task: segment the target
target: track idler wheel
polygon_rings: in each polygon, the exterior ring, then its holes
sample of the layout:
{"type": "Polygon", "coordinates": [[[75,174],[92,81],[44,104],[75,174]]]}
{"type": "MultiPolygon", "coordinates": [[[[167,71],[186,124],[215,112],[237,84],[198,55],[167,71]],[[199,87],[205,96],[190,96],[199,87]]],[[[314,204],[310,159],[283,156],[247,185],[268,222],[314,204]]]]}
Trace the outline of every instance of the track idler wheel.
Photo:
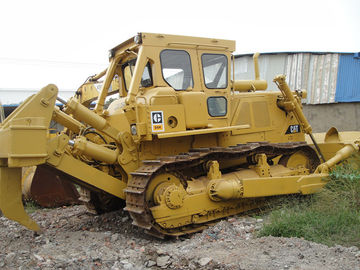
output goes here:
{"type": "Polygon", "coordinates": [[[184,202],[184,198],[186,194],[186,192],[183,187],[184,186],[165,182],[165,183],[159,185],[156,189],[154,193],[154,198],[155,204],[160,205],[164,201],[168,208],[172,209],[176,209],[182,207],[184,202]]]}

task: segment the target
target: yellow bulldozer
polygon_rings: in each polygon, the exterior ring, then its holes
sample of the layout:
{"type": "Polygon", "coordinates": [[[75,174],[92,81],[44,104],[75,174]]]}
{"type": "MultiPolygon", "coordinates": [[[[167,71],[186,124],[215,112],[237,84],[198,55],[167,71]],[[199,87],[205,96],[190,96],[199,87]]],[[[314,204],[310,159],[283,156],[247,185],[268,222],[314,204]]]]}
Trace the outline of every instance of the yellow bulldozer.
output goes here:
{"type": "Polygon", "coordinates": [[[267,91],[267,82],[259,78],[258,54],[254,55],[255,78],[251,80],[235,80],[231,73],[232,54],[235,49],[235,41],[148,33],[141,33],[110,50],[108,69],[89,79],[84,86],[77,91],[76,96],[66,101],[58,97],[58,88],[53,84],[48,85],[22,103],[0,126],[0,208],[4,216],[16,221],[34,231],[41,231],[40,227],[24,211],[21,192],[21,168],[28,166],[36,166],[50,176],[68,180],[80,186],[81,198],[90,209],[101,212],[123,207],[129,212],[135,225],[158,237],[183,235],[201,230],[216,220],[258,207],[266,197],[287,194],[309,194],[317,192],[326,185],[330,169],[359,149],[360,132],[338,132],[334,127],[324,134],[314,134],[302,111],[301,99],[306,96],[306,91],[291,91],[283,74],[273,78],[280,91],[267,91]],[[46,135],[52,119],[66,128],[61,133],[51,137],[46,135]],[[106,98],[115,93],[120,97],[105,108],[106,98]],[[100,79],[104,78],[100,92],[93,91],[92,85],[100,79]],[[57,99],[64,104],[63,110],[54,105],[57,99]],[[95,99],[96,105],[90,108],[95,99]]]}

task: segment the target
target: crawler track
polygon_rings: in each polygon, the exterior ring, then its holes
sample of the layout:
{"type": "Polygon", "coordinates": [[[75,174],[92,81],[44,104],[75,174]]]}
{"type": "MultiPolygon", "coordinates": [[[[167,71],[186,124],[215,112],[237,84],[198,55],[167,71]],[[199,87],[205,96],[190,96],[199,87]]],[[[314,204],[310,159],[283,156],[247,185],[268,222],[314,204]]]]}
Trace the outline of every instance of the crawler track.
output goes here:
{"type": "MultiPolygon", "coordinates": [[[[311,162],[311,171],[313,171],[319,163],[319,159],[315,151],[304,142],[284,143],[273,144],[264,142],[255,143],[241,144],[236,146],[226,147],[204,148],[192,149],[187,153],[174,156],[163,157],[156,160],[145,160],[140,168],[136,172],[132,173],[132,179],[129,180],[128,185],[125,191],[126,195],[126,209],[130,214],[133,220],[133,224],[145,229],[148,233],[162,238],[166,235],[177,236],[203,230],[214,221],[202,224],[192,224],[170,229],[164,229],[157,224],[152,215],[149,204],[146,199],[146,194],[149,184],[156,175],[163,173],[171,173],[180,177],[186,187],[186,172],[193,168],[198,168],[207,161],[212,160],[222,161],[227,160],[232,160],[252,156],[256,154],[264,153],[270,156],[289,155],[297,151],[302,150],[307,156],[311,162]]],[[[244,201],[242,208],[247,210],[255,208],[259,206],[258,199],[240,199],[244,201]]],[[[234,203],[239,203],[237,199],[234,203]]]]}

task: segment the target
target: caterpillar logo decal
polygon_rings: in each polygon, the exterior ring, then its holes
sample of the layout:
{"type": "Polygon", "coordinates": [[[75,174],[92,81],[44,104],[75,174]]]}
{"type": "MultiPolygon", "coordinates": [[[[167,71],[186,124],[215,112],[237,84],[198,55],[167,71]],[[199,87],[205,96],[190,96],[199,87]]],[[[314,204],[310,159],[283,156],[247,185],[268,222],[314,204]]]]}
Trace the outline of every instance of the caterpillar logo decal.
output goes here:
{"type": "Polygon", "coordinates": [[[164,120],[163,111],[152,111],[151,114],[151,120],[152,132],[162,132],[165,130],[164,127],[164,120]]]}
{"type": "Polygon", "coordinates": [[[285,134],[289,134],[298,133],[300,132],[300,125],[290,125],[287,130],[285,134]]]}

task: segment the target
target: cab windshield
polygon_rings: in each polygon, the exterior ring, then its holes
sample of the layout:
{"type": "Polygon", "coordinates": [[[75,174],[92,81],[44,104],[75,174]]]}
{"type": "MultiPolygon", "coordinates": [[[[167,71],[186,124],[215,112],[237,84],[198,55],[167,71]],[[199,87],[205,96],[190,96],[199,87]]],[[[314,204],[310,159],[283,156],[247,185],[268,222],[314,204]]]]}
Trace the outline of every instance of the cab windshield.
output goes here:
{"type": "MultiPolygon", "coordinates": [[[[134,73],[136,62],[136,58],[129,61],[122,65],[122,71],[125,84],[126,91],[128,91],[129,90],[131,81],[134,73]]],[[[143,72],[140,84],[140,87],[143,88],[149,87],[153,85],[151,69],[150,63],[147,63],[143,72]]]]}

